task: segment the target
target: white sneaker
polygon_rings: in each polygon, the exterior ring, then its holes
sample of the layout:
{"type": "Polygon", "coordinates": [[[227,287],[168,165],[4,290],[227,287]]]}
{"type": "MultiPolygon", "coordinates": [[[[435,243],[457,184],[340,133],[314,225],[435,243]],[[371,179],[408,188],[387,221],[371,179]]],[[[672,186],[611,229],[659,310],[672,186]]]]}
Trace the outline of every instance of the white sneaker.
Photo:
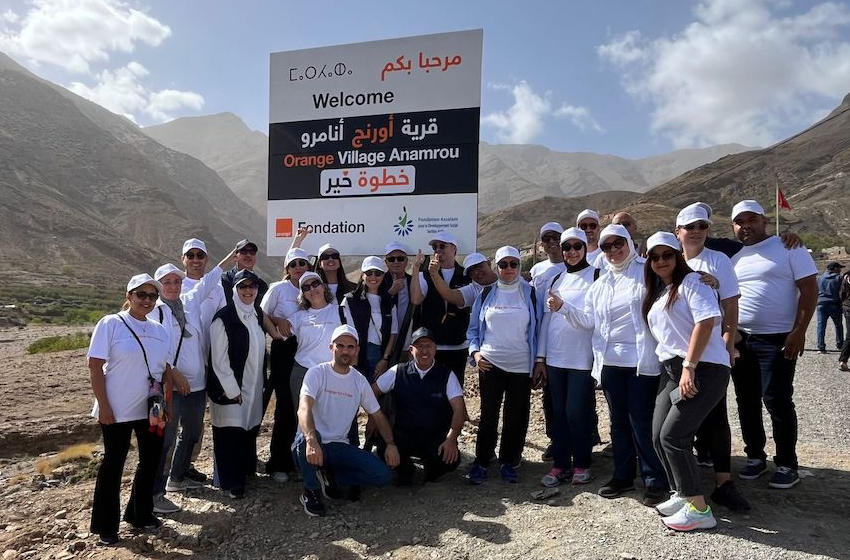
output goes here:
{"type": "Polygon", "coordinates": [[[289,481],[289,477],[287,473],[283,472],[274,472],[273,476],[273,480],[278,483],[282,484],[287,482],[289,481]]]}
{"type": "Polygon", "coordinates": [[[663,516],[667,517],[675,514],[685,506],[687,502],[684,497],[677,492],[672,492],[669,499],[655,506],[659,513],[663,516]]]}
{"type": "Polygon", "coordinates": [[[181,507],[177,505],[162,494],[154,497],[153,513],[165,514],[174,513],[180,511],[181,507]]]}
{"type": "Polygon", "coordinates": [[[685,532],[702,529],[710,529],[716,527],[717,523],[713,515],[710,507],[706,505],[706,509],[703,513],[699,511],[689,502],[686,506],[681,508],[678,512],[671,516],[662,518],[662,521],[667,527],[677,531],[685,532]]]}
{"type": "Polygon", "coordinates": [[[204,484],[185,477],[181,480],[176,480],[169,478],[166,485],[166,490],[169,492],[173,492],[196,489],[203,488],[204,484]]]}

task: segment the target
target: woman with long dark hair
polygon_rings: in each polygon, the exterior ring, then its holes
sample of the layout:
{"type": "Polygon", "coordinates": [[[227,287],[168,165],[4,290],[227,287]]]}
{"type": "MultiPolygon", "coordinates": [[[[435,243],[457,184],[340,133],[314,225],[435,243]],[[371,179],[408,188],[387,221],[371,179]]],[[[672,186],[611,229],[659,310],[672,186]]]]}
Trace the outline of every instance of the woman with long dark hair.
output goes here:
{"type": "Polygon", "coordinates": [[[729,352],[722,337],[721,312],[717,296],[685,262],[679,242],[672,233],[658,232],[647,239],[648,261],[645,267],[646,294],[642,304],[642,315],[657,343],[655,352],[661,362],[662,381],[659,385],[653,418],[653,442],[674,489],[670,499],[656,506],[664,517],[662,521],[667,527],[679,531],[714,528],[716,522],[700,488],[700,472],[693,453],[694,436],[705,418],[726,394],[731,372],[729,352]]]}
{"type": "Polygon", "coordinates": [[[327,285],[330,292],[335,298],[337,303],[341,304],[346,294],[354,290],[356,285],[347,279],[346,275],[342,262],[340,252],[330,244],[326,244],[319,248],[316,265],[316,271],[323,282],[327,285]]]}

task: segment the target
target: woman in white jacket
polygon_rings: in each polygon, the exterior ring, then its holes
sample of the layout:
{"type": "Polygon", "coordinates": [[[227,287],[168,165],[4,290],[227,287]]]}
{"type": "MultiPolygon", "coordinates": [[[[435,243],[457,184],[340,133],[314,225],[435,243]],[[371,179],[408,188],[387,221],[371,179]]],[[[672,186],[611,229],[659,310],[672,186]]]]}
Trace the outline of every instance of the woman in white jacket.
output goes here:
{"type": "Polygon", "coordinates": [[[624,226],[611,224],[600,232],[599,245],[605,256],[608,270],[589,288],[582,310],[566,300],[560,311],[574,327],[592,330],[591,343],[594,360],[592,374],[601,383],[609,408],[615,468],[612,479],[599,490],[601,497],[612,498],[634,489],[635,459],[639,461],[645,488],[642,503],[650,507],[667,500],[669,487],[666,475],[652,443],[652,416],[659,380],[659,361],[655,353],[655,344],[641,313],[641,304],[646,292],[644,284],[644,259],[637,256],[631,237],[624,226]]]}

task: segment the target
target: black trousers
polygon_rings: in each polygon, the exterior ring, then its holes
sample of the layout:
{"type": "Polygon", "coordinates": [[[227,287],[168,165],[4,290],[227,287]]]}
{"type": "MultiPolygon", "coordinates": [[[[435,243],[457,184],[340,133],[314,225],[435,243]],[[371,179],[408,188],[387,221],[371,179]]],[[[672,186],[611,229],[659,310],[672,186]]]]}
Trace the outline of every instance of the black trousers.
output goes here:
{"type": "Polygon", "coordinates": [[[255,474],[256,464],[256,441],[260,426],[247,430],[237,427],[218,427],[212,426],[215,459],[220,488],[224,490],[244,489],[247,476],[255,474]]]}
{"type": "Polygon", "coordinates": [[[297,347],[297,341],[293,336],[284,341],[273,340],[271,344],[270,359],[270,376],[268,385],[264,391],[264,415],[273,391],[276,399],[275,405],[273,429],[269,449],[270,456],[266,466],[266,473],[271,474],[275,472],[292,472],[296,470],[291,451],[291,447],[295,437],[297,423],[296,414],[291,393],[290,380],[294,358],[297,347]]]}
{"type": "Polygon", "coordinates": [[[731,430],[729,425],[726,399],[725,394],[720,402],[711,410],[697,431],[694,447],[700,455],[708,453],[714,464],[714,472],[719,473],[731,473],[731,430]]]}
{"type": "Polygon", "coordinates": [[[122,475],[131,440],[131,434],[135,433],[139,456],[130,496],[124,514],[124,520],[134,525],[142,526],[154,519],[153,508],[153,487],[164,439],[155,433],[149,432],[149,421],[145,420],[117,423],[109,425],[100,424],[104,443],[104,456],[97,475],[90,527],[92,533],[104,535],[118,535],[120,520],[120,492],[122,475]]]}
{"type": "Polygon", "coordinates": [[[435,362],[446,366],[456,375],[462,388],[463,386],[465,369],[469,358],[468,349],[461,349],[459,350],[437,350],[435,358],[435,362]]]}
{"type": "MultiPolygon", "coordinates": [[[[444,442],[450,426],[445,426],[444,430],[436,430],[426,433],[415,430],[409,430],[396,426],[393,430],[395,442],[399,452],[400,462],[396,470],[400,477],[413,476],[416,468],[411,458],[419,458],[423,463],[426,481],[434,481],[444,474],[456,470],[460,463],[460,455],[454,463],[445,463],[438,452],[439,446],[444,442]]],[[[382,440],[379,449],[379,457],[384,457],[385,445],[382,440]]]]}
{"type": "Polygon", "coordinates": [[[530,406],[531,380],[527,373],[508,373],[492,365],[486,373],[479,369],[479,385],[481,405],[478,435],[476,442],[476,463],[486,467],[496,448],[499,417],[502,408],[502,427],[500,448],[498,458],[500,464],[515,465],[521,458],[529,422],[530,406]]]}

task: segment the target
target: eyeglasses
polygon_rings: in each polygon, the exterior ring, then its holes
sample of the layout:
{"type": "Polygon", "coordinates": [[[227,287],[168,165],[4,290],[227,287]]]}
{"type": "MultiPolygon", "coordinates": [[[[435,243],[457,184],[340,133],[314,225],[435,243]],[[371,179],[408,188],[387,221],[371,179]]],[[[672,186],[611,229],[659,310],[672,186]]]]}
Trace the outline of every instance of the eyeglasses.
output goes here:
{"type": "Polygon", "coordinates": [[[583,243],[577,242],[572,244],[568,243],[561,244],[561,248],[564,253],[570,250],[579,251],[584,247],[583,243]]]}
{"type": "Polygon", "coordinates": [[[373,269],[363,272],[363,274],[368,277],[375,276],[380,277],[386,274],[382,271],[374,269],[373,269]]]}
{"type": "Polygon", "coordinates": [[[303,285],[301,288],[302,292],[304,292],[305,293],[322,285],[322,282],[318,281],[319,280],[314,280],[314,281],[308,284],[303,285]]]}
{"type": "Polygon", "coordinates": [[[405,262],[408,258],[406,255],[404,256],[386,257],[385,260],[389,263],[401,262],[405,262]]]}
{"type": "Polygon", "coordinates": [[[551,243],[556,242],[559,240],[559,236],[555,235],[545,235],[540,238],[542,242],[547,244],[551,243]]]}
{"type": "Polygon", "coordinates": [[[203,251],[199,251],[193,252],[192,251],[185,253],[186,260],[196,260],[194,259],[201,260],[206,259],[207,255],[203,251]]]}
{"type": "Polygon", "coordinates": [[[703,231],[709,229],[709,224],[705,222],[700,221],[700,222],[691,223],[686,225],[680,226],[687,231],[692,231],[696,229],[703,231]]]}
{"type": "Polygon", "coordinates": [[[420,351],[423,351],[432,350],[436,349],[436,345],[432,343],[428,344],[420,344],[419,343],[411,345],[415,348],[420,351]]]}
{"type": "Polygon", "coordinates": [[[156,292],[151,293],[140,291],[135,291],[131,293],[133,293],[138,299],[142,301],[147,300],[155,301],[160,295],[156,292]]]}
{"type": "Polygon", "coordinates": [[[319,258],[320,261],[333,260],[339,260],[340,258],[340,254],[338,253],[323,253],[319,258]]]}
{"type": "Polygon", "coordinates": [[[252,249],[244,249],[237,251],[237,253],[245,255],[253,256],[257,254],[257,251],[252,249]]]}
{"type": "Polygon", "coordinates": [[[666,251],[662,253],[651,253],[649,256],[650,261],[654,263],[658,262],[662,260],[667,261],[675,259],[675,251],[666,251]]]}
{"type": "Polygon", "coordinates": [[[309,263],[305,260],[301,259],[295,259],[289,263],[288,267],[307,267],[309,263]]]}
{"type": "Polygon", "coordinates": [[[431,248],[435,250],[444,250],[447,246],[447,244],[443,243],[432,243],[434,244],[430,244],[431,248]]]}
{"type": "Polygon", "coordinates": [[[590,223],[585,223],[579,224],[579,228],[584,231],[591,230],[596,230],[598,227],[598,223],[594,222],[588,222],[590,223]]]}
{"type": "Polygon", "coordinates": [[[599,245],[599,247],[602,251],[606,253],[611,251],[614,249],[621,249],[625,244],[625,238],[619,238],[614,241],[610,243],[604,243],[599,245]]]}
{"type": "Polygon", "coordinates": [[[255,283],[243,282],[238,285],[238,289],[245,289],[252,290],[257,289],[257,285],[255,283]]]}
{"type": "Polygon", "coordinates": [[[509,267],[513,269],[514,269],[518,268],[519,264],[519,262],[514,260],[510,261],[503,261],[505,260],[498,262],[498,267],[501,269],[506,269],[509,267]]]}

